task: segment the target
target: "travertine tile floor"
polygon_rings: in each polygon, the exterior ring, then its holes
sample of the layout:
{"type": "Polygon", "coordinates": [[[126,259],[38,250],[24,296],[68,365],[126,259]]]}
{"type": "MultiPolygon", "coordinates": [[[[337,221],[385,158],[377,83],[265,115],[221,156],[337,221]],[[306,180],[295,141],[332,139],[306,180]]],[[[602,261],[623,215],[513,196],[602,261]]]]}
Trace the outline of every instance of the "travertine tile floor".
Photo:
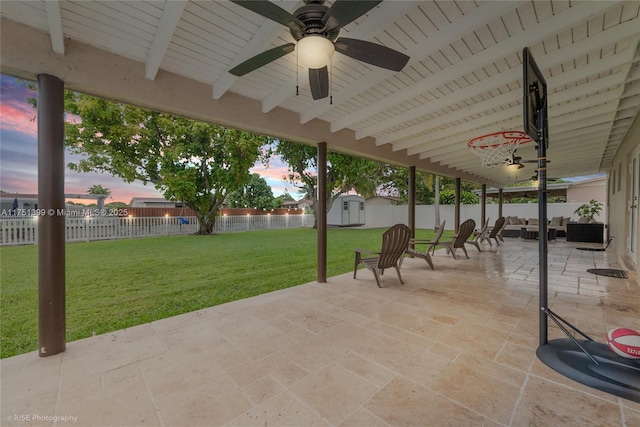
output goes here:
{"type": "MultiPolygon", "coordinates": [[[[455,260],[439,250],[434,257],[435,272],[422,260],[406,259],[402,271],[406,284],[400,285],[393,270],[383,276],[384,289],[378,289],[371,273],[361,269],[355,281],[350,273],[330,278],[326,284],[312,283],[67,344],[65,353],[43,359],[32,353],[2,360],[2,425],[161,426],[487,426],[499,425],[516,426],[640,426],[640,404],[591,389],[555,373],[536,359],[538,298],[538,243],[515,238],[496,248],[485,245],[482,254],[471,248],[470,259],[455,260]]],[[[549,296],[552,309],[601,342],[608,328],[622,325],[640,330],[640,286],[633,280],[607,278],[586,273],[588,267],[620,267],[615,253],[577,251],[574,244],[560,240],[549,243],[549,296]]],[[[550,338],[561,334],[550,328],[550,338]]]]}

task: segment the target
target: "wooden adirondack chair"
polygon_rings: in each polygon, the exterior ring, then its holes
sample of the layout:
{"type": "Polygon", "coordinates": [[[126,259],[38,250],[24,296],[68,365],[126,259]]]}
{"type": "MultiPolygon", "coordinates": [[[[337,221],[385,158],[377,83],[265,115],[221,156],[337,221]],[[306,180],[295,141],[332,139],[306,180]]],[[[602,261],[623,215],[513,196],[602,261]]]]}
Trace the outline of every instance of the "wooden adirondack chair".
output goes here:
{"type": "Polygon", "coordinates": [[[472,219],[468,219],[461,224],[457,233],[453,236],[452,240],[442,242],[439,244],[447,249],[447,253],[451,253],[455,260],[456,258],[455,251],[458,249],[462,249],[467,257],[469,258],[468,254],[466,250],[465,245],[472,234],[475,228],[475,221],[472,219]]]}
{"type": "Polygon", "coordinates": [[[468,239],[466,243],[474,246],[479,252],[483,252],[481,250],[480,244],[485,237],[488,233],[489,229],[488,225],[490,220],[487,216],[487,218],[482,226],[479,230],[474,230],[471,235],[468,239]]]}
{"type": "MultiPolygon", "coordinates": [[[[446,221],[443,221],[441,225],[440,225],[436,234],[432,240],[422,239],[418,239],[412,238],[409,242],[409,246],[406,252],[406,254],[412,257],[425,259],[432,269],[434,269],[433,261],[432,260],[431,255],[435,253],[435,249],[438,244],[441,237],[443,233],[446,221]],[[426,250],[422,251],[415,248],[419,245],[427,245],[426,250]]],[[[402,266],[402,258],[399,265],[402,266]]]]}
{"type": "Polygon", "coordinates": [[[354,278],[355,279],[359,264],[362,264],[374,274],[378,287],[381,287],[380,278],[386,268],[394,268],[396,271],[401,283],[404,284],[400,271],[401,260],[406,252],[411,234],[411,230],[405,224],[396,224],[384,232],[382,240],[382,249],[378,252],[374,252],[361,249],[356,249],[355,253],[354,278]]]}
{"type": "Polygon", "coordinates": [[[489,233],[482,236],[477,239],[481,242],[486,241],[492,246],[491,238],[495,240],[497,245],[499,246],[499,234],[502,230],[504,226],[505,221],[506,221],[504,217],[499,217],[496,221],[492,229],[490,229],[489,233]]]}

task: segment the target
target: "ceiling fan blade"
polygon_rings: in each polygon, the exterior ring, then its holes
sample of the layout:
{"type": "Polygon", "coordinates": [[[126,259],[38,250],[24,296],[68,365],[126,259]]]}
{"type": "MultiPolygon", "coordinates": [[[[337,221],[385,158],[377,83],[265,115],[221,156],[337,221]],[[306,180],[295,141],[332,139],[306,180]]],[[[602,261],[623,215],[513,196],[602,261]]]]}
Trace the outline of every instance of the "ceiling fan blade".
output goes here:
{"type": "Polygon", "coordinates": [[[324,16],[322,20],[325,25],[325,31],[329,31],[334,29],[338,29],[352,22],[369,11],[383,1],[381,0],[367,1],[345,0],[336,0],[324,16]]]}
{"type": "Polygon", "coordinates": [[[313,69],[309,68],[309,83],[313,99],[316,100],[328,97],[329,91],[329,80],[328,69],[325,65],[325,67],[318,69],[313,69]]]}
{"type": "Polygon", "coordinates": [[[294,51],[295,47],[295,43],[289,43],[270,49],[249,59],[229,70],[229,73],[239,77],[244,75],[261,67],[283,56],[294,51]]]}
{"type": "Polygon", "coordinates": [[[393,49],[378,44],[356,39],[340,38],[334,42],[336,51],[355,59],[383,68],[395,71],[401,71],[410,59],[407,55],[393,49]]]}
{"type": "Polygon", "coordinates": [[[290,13],[279,6],[267,0],[231,0],[231,2],[235,3],[264,17],[288,27],[293,31],[299,34],[301,39],[305,27],[304,23],[290,13]]]}
{"type": "MultiPolygon", "coordinates": [[[[538,163],[538,160],[521,160],[521,163],[538,163]]],[[[551,163],[551,160],[546,160],[546,163],[551,163]]]]}

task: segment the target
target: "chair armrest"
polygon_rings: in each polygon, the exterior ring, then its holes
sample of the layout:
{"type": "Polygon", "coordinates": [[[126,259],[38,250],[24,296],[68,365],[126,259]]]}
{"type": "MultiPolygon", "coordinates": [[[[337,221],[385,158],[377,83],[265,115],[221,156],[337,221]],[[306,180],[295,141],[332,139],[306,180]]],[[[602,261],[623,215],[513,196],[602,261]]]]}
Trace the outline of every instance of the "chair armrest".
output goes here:
{"type": "Polygon", "coordinates": [[[409,244],[430,244],[434,242],[432,240],[424,239],[410,239],[409,244]]]}
{"type": "Polygon", "coordinates": [[[355,249],[355,252],[360,254],[364,254],[379,255],[380,253],[381,252],[376,252],[368,250],[362,249],[355,249]]]}

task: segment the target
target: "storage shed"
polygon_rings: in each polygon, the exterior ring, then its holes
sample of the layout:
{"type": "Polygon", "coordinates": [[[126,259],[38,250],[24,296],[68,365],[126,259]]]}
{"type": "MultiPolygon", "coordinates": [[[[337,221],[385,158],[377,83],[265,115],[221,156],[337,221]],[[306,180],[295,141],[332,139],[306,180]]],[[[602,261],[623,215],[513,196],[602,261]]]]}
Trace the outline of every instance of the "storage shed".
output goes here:
{"type": "Polygon", "coordinates": [[[365,225],[365,200],[363,197],[356,195],[340,195],[333,203],[327,215],[327,224],[337,226],[350,226],[365,225]]]}

